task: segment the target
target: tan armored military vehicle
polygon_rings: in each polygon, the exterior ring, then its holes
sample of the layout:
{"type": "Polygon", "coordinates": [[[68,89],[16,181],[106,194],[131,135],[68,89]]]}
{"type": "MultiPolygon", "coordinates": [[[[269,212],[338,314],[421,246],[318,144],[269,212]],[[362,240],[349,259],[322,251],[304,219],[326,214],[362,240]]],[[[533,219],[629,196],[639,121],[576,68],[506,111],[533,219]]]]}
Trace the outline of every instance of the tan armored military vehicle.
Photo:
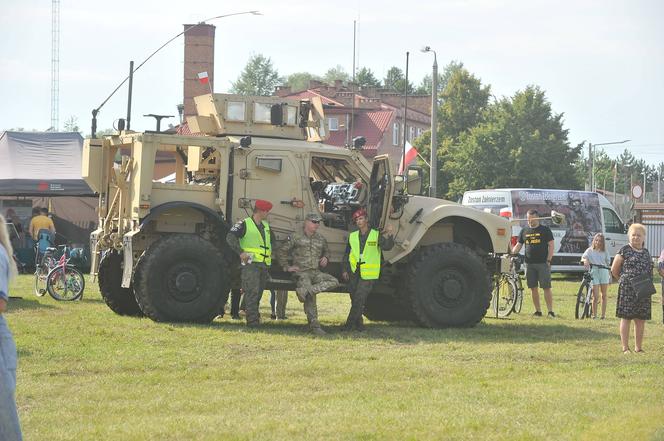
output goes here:
{"type": "MultiPolygon", "coordinates": [[[[250,215],[255,199],[269,199],[274,205],[269,217],[276,249],[289,234],[300,229],[306,212],[319,211],[324,220],[319,230],[327,239],[331,250],[330,273],[339,278],[347,237],[352,230],[351,213],[361,205],[367,208],[371,225],[382,229],[387,223],[394,226],[396,246],[384,254],[385,263],[379,282],[367,303],[364,315],[375,320],[411,319],[426,327],[472,326],[483,318],[491,301],[490,276],[499,266],[496,256],[509,252],[510,226],[505,219],[451,202],[420,196],[421,177],[411,171],[411,180],[394,174],[388,156],[379,156],[370,164],[357,148],[340,148],[323,144],[327,131],[320,101],[210,94],[195,98],[198,116],[188,118],[189,128],[200,136],[183,136],[171,134],[122,132],[102,139],[85,140],[82,172],[87,183],[99,194],[99,228],[91,234],[92,272],[97,274],[102,295],[109,307],[118,314],[145,315],[157,321],[209,322],[221,311],[223,294],[239,286],[239,259],[227,249],[225,237],[232,224],[250,215]],[[175,161],[176,171],[173,182],[153,181],[155,166],[163,157],[175,161]]],[[[273,264],[269,288],[295,289],[290,276],[273,264]]]]}

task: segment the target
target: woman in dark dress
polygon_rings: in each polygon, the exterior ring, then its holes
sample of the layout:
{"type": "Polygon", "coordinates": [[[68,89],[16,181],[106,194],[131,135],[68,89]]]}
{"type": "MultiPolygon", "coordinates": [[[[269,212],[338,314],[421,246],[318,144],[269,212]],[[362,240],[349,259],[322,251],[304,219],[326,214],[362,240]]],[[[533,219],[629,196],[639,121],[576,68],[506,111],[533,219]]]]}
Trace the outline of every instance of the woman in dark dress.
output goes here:
{"type": "Polygon", "coordinates": [[[621,248],[615,257],[612,265],[611,272],[614,278],[619,279],[619,285],[616,312],[616,316],[620,318],[620,334],[623,353],[630,353],[629,338],[631,321],[634,320],[635,336],[634,350],[638,353],[644,352],[642,348],[645,321],[651,319],[651,297],[639,300],[631,283],[633,277],[642,274],[652,274],[652,262],[650,254],[644,247],[646,228],[641,224],[635,223],[630,226],[628,233],[629,244],[621,248]]]}

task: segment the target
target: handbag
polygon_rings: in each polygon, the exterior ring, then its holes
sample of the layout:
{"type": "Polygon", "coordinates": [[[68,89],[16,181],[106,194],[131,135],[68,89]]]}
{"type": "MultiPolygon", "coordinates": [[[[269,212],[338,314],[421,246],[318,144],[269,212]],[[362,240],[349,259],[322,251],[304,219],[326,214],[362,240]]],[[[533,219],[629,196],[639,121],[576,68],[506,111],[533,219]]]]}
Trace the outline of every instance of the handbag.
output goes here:
{"type": "Polygon", "coordinates": [[[656,293],[656,289],[654,285],[652,275],[650,274],[644,273],[639,275],[632,278],[631,283],[634,289],[636,296],[638,300],[643,300],[651,296],[656,293]]]}

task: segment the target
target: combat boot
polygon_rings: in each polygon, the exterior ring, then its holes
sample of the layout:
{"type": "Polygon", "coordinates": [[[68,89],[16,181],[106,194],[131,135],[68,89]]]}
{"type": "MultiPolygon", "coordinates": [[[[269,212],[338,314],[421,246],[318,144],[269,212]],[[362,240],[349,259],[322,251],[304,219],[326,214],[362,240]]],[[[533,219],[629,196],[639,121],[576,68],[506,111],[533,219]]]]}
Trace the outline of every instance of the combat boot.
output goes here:
{"type": "Polygon", "coordinates": [[[315,335],[320,336],[327,335],[327,331],[326,333],[322,328],[318,327],[315,327],[311,328],[311,333],[315,335]]]}

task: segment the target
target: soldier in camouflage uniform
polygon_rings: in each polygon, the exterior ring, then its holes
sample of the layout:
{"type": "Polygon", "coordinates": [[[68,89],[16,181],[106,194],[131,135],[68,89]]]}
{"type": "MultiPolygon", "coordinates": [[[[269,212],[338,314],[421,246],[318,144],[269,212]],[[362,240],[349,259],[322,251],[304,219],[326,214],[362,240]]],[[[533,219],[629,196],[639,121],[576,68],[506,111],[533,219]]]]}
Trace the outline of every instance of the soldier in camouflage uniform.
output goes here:
{"type": "Polygon", "coordinates": [[[392,225],[387,225],[383,234],[374,228],[370,228],[366,211],[362,208],[355,211],[352,217],[359,229],[349,235],[346,251],[344,256],[342,277],[344,281],[350,281],[351,308],[346,322],[342,329],[349,331],[353,330],[364,331],[364,326],[362,317],[366,301],[380,275],[380,269],[382,261],[381,250],[390,250],[394,247],[393,229],[392,225]]]}
{"type": "Polygon", "coordinates": [[[312,333],[319,335],[325,334],[320,325],[318,318],[316,299],[317,293],[329,290],[339,285],[336,278],[319,270],[328,264],[329,258],[329,252],[326,239],[317,230],[322,219],[318,213],[310,213],[306,215],[303,231],[292,234],[278,252],[278,259],[284,270],[293,273],[296,280],[296,292],[299,300],[304,303],[304,310],[312,333]]]}
{"type": "Polygon", "coordinates": [[[247,326],[254,327],[260,325],[259,302],[269,276],[268,271],[271,262],[271,242],[269,225],[265,220],[273,205],[268,201],[257,200],[251,217],[245,219],[235,224],[227,235],[227,242],[232,250],[239,254],[242,265],[241,284],[246,306],[246,320],[247,326]]]}

